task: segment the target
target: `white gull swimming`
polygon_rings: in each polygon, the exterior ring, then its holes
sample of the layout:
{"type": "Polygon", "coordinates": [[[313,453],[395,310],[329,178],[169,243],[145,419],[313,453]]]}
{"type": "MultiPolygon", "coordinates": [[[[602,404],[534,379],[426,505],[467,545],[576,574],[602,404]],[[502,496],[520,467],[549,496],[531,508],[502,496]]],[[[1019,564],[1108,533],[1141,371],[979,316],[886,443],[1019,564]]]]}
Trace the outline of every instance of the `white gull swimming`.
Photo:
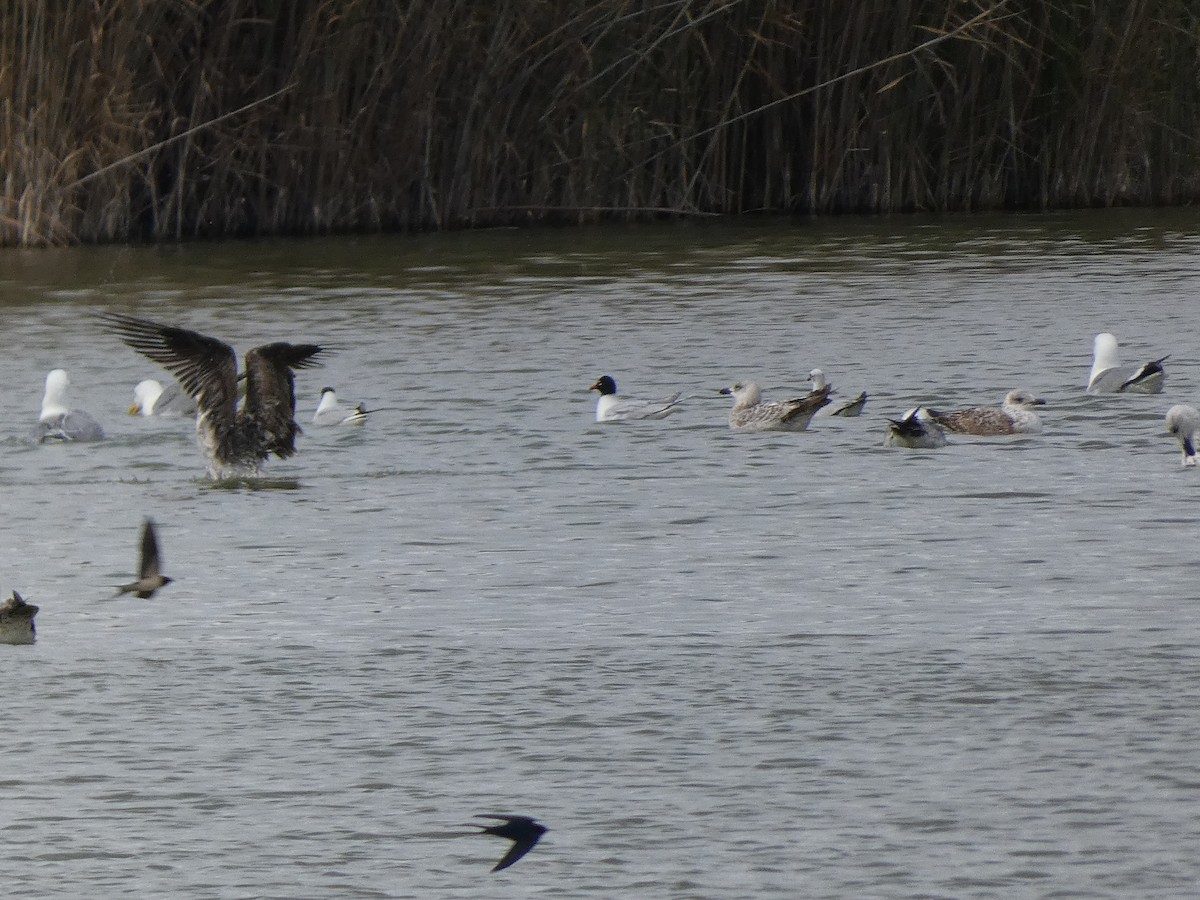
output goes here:
{"type": "MultiPolygon", "coordinates": [[[[868,398],[868,394],[864,391],[848,402],[837,406],[830,405],[820,411],[820,415],[825,416],[848,417],[858,417],[861,413],[868,398]]],[[[821,369],[814,368],[807,374],[812,383],[812,391],[818,391],[830,385],[821,369]]]]}
{"type": "Polygon", "coordinates": [[[166,386],[156,379],[145,379],[134,387],[134,402],[129,411],[130,415],[153,416],[167,417],[171,416],[188,417],[196,414],[196,404],[174,380],[166,386]]]}
{"type": "Polygon", "coordinates": [[[331,387],[324,387],[321,392],[320,399],[312,420],[313,424],[320,426],[341,425],[361,425],[365,423],[368,415],[368,411],[363,403],[359,403],[354,407],[348,410],[339,403],[335,390],[331,387]]]}
{"type": "Polygon", "coordinates": [[[39,420],[33,432],[33,439],[40,443],[56,440],[78,442],[98,441],[104,439],[104,431],[97,421],[86,412],[71,409],[67,402],[67,389],[71,383],[65,370],[56,368],[47,374],[39,420]]]}
{"type": "Polygon", "coordinates": [[[677,393],[667,398],[657,401],[642,400],[618,396],[615,380],[610,375],[602,375],[588,388],[599,392],[595,415],[595,422],[613,422],[631,420],[660,419],[669,415],[678,407],[682,393],[677,393]]]}
{"type": "Polygon", "coordinates": [[[927,408],[920,406],[909,410],[898,420],[889,420],[889,431],[884,442],[884,446],[914,449],[931,449],[943,447],[948,443],[943,430],[927,408]]]}
{"type": "Polygon", "coordinates": [[[1114,335],[1106,332],[1095,335],[1093,351],[1093,362],[1087,386],[1087,394],[1133,392],[1155,394],[1161,392],[1166,375],[1162,365],[1169,355],[1145,363],[1130,373],[1120,367],[1118,344],[1114,335]]]}

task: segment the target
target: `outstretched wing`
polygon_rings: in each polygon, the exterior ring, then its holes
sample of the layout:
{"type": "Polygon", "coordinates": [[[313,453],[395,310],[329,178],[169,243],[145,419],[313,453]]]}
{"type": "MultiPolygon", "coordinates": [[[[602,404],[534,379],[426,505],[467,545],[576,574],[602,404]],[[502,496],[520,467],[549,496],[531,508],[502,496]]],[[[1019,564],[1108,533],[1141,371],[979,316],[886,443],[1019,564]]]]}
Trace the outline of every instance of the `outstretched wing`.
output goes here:
{"type": "Polygon", "coordinates": [[[246,389],[245,413],[258,422],[265,435],[264,452],[273,452],[282,459],[295,453],[294,439],[301,430],[295,421],[294,370],[308,368],[319,364],[324,347],[313,344],[294,345],[283,341],[254,348],[248,352],[245,359],[246,389]]]}
{"type": "Polygon", "coordinates": [[[135,350],[161,365],[174,376],[187,393],[196,401],[201,411],[208,414],[214,423],[231,424],[236,414],[237,390],[236,358],[232,348],[220,340],[186,329],[159,324],[152,321],[119,314],[110,313],[99,316],[109,329],[135,350]]]}
{"type": "Polygon", "coordinates": [[[139,579],[156,578],[160,573],[160,564],[159,549],[153,520],[147,519],[143,525],[139,573],[139,579]]]}

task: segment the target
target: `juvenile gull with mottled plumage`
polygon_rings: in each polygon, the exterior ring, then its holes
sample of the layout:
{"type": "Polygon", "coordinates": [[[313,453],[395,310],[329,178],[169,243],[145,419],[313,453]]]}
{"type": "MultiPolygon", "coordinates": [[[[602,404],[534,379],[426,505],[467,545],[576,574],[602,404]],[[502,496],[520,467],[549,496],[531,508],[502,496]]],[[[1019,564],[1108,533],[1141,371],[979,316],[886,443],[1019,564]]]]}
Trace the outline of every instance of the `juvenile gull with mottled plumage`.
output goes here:
{"type": "Polygon", "coordinates": [[[1041,420],[1033,407],[1045,405],[1045,401],[1022,389],[1015,389],[1006,395],[1000,407],[976,407],[945,413],[930,409],[930,414],[946,430],[956,433],[980,436],[995,436],[1039,433],[1042,429],[1041,420]]]}
{"type": "Polygon", "coordinates": [[[239,410],[237,361],[233,349],[224,342],[193,331],[120,314],[104,314],[99,318],[130,347],[166,368],[197,403],[196,433],[198,442],[207,458],[211,478],[255,477],[271,453],[282,459],[295,454],[295,439],[301,430],[295,420],[294,370],[316,366],[324,350],[320,345],[277,342],[255,347],[245,354],[245,398],[239,410]]]}
{"type": "Polygon", "coordinates": [[[819,390],[814,390],[804,397],[781,401],[762,402],[760,386],[754,382],[739,382],[729,387],[721,389],[720,393],[734,397],[734,405],[729,416],[729,427],[736,431],[804,431],[817,410],[829,403],[831,388],[827,385],[819,390]]]}
{"type": "Polygon", "coordinates": [[[36,638],[36,629],[34,619],[40,608],[27,602],[14,590],[11,597],[0,604],[0,643],[14,645],[34,644],[36,638]]]}

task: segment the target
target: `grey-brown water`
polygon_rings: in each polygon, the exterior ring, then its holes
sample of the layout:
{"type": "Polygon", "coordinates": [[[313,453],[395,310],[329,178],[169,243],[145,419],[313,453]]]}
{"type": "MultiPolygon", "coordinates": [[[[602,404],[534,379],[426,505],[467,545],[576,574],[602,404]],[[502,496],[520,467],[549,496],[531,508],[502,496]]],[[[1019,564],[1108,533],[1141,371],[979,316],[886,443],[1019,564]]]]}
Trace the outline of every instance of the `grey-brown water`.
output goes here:
{"type": "Polygon", "coordinates": [[[37,645],[0,648],[4,693],[0,863],[9,897],[186,897],[1189,897],[1200,875],[1200,674],[1195,470],[1185,470],[1161,420],[1171,403],[1200,401],[1195,304],[1200,215],[1118,214],[1034,218],[842,221],[818,225],[491,233],[434,237],[4,254],[0,583],[41,607],[37,645]],[[128,418],[133,384],[162,373],[88,318],[108,309],[179,323],[246,348],[278,338],[336,344],[327,366],[298,375],[302,424],[326,384],[377,411],[363,429],[307,429],[293,460],[270,462],[261,488],[212,488],[188,421],[128,418]],[[1013,386],[1046,398],[1044,435],[914,452],[882,447],[886,419],[921,401],[948,408],[997,402],[1013,386]],[[795,395],[819,366],[844,398],[871,392],[861,419],[817,419],[805,434],[730,434],[720,386],[755,377],[769,398],[795,395]],[[47,370],[68,368],[75,403],[104,422],[111,437],[98,446],[27,446],[47,370]],[[1128,367],[1170,352],[1163,395],[1086,397],[1093,334],[1115,331],[1128,367]],[[673,418],[638,425],[595,425],[588,385],[605,372],[630,396],[693,395],[673,418]],[[552,830],[517,866],[489,874],[508,844],[458,827],[479,812],[532,814],[552,830]],[[156,519],[170,585],[149,601],[109,598],[134,570],[142,517],[156,519]]]}

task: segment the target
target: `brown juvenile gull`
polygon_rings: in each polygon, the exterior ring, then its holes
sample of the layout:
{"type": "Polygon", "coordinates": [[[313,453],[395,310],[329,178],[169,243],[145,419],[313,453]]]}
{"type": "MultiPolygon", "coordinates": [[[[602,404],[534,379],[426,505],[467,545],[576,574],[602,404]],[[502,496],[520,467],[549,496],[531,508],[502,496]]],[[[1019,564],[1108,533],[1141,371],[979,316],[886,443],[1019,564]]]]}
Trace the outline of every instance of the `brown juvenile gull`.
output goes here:
{"type": "Polygon", "coordinates": [[[1040,433],[1042,429],[1041,421],[1033,407],[1045,405],[1045,401],[1022,389],[1015,389],[1006,395],[1000,407],[977,407],[945,413],[930,409],[931,416],[943,427],[950,432],[980,436],[996,436],[1016,434],[1040,433]]]}
{"type": "Polygon", "coordinates": [[[1176,437],[1180,444],[1182,456],[1182,465],[1186,467],[1196,466],[1196,433],[1200,428],[1200,412],[1194,406],[1179,404],[1171,407],[1168,411],[1165,418],[1168,432],[1176,437]]]}
{"type": "Polygon", "coordinates": [[[646,419],[659,419],[664,418],[673,412],[679,404],[681,393],[677,393],[662,400],[646,400],[618,397],[615,380],[610,375],[601,375],[589,389],[599,392],[595,418],[595,422],[607,422],[646,419]]]}
{"type": "Polygon", "coordinates": [[[1087,394],[1131,392],[1154,394],[1161,392],[1166,375],[1162,365],[1170,355],[1146,363],[1128,375],[1120,366],[1117,339],[1110,333],[1099,333],[1094,339],[1093,362],[1087,388],[1087,394]]]}
{"type": "Polygon", "coordinates": [[[730,387],[721,389],[720,393],[734,397],[734,405],[729,416],[729,427],[736,431],[804,431],[816,411],[830,402],[829,395],[832,389],[827,385],[819,390],[815,390],[804,397],[781,401],[762,402],[760,387],[754,382],[738,382],[730,387]]]}
{"type": "Polygon", "coordinates": [[[34,644],[36,638],[34,619],[39,610],[37,606],[26,603],[21,596],[14,590],[11,597],[0,604],[0,643],[14,645],[34,644]]]}
{"type": "Polygon", "coordinates": [[[900,420],[889,420],[889,432],[883,445],[891,447],[902,447],[912,449],[930,449],[944,447],[947,442],[943,429],[925,407],[917,407],[907,411],[900,420]]]}
{"type": "MultiPolygon", "coordinates": [[[[830,407],[827,411],[823,411],[821,415],[844,417],[858,417],[861,413],[869,396],[865,391],[859,393],[853,400],[836,407],[830,407]]],[[[825,387],[829,384],[821,369],[813,369],[807,374],[812,383],[812,390],[817,391],[825,387]]]]}
{"type": "Polygon", "coordinates": [[[160,588],[172,582],[172,578],[161,574],[160,554],[153,520],[146,519],[143,526],[137,581],[119,586],[117,596],[131,592],[141,599],[149,599],[160,588]]]}
{"type": "Polygon", "coordinates": [[[530,817],[512,815],[478,814],[478,818],[501,820],[502,824],[490,826],[477,823],[466,823],[467,826],[481,828],[480,834],[490,834],[513,841],[512,845],[491,870],[495,872],[509,867],[530,851],[548,829],[530,817]]]}
{"type": "Polygon", "coordinates": [[[361,402],[348,412],[339,403],[335,390],[331,387],[324,387],[321,392],[319,403],[312,420],[313,424],[321,426],[332,425],[361,425],[365,423],[369,412],[361,402]]]}
{"type": "Polygon", "coordinates": [[[102,441],[105,436],[102,428],[96,420],[86,412],[71,409],[67,403],[67,389],[71,382],[65,370],[57,369],[48,372],[39,420],[32,438],[39,443],[56,440],[78,442],[102,441]]]}
{"type": "Polygon", "coordinates": [[[129,346],[166,368],[197,403],[196,433],[198,443],[208,459],[208,471],[213,479],[256,476],[271,453],[283,459],[295,454],[295,437],[301,430],[295,421],[294,370],[317,365],[324,348],[315,344],[270,343],[253,348],[244,357],[245,398],[239,410],[237,361],[233,349],[222,341],[189,330],[129,316],[109,313],[99,318],[129,346]]]}

